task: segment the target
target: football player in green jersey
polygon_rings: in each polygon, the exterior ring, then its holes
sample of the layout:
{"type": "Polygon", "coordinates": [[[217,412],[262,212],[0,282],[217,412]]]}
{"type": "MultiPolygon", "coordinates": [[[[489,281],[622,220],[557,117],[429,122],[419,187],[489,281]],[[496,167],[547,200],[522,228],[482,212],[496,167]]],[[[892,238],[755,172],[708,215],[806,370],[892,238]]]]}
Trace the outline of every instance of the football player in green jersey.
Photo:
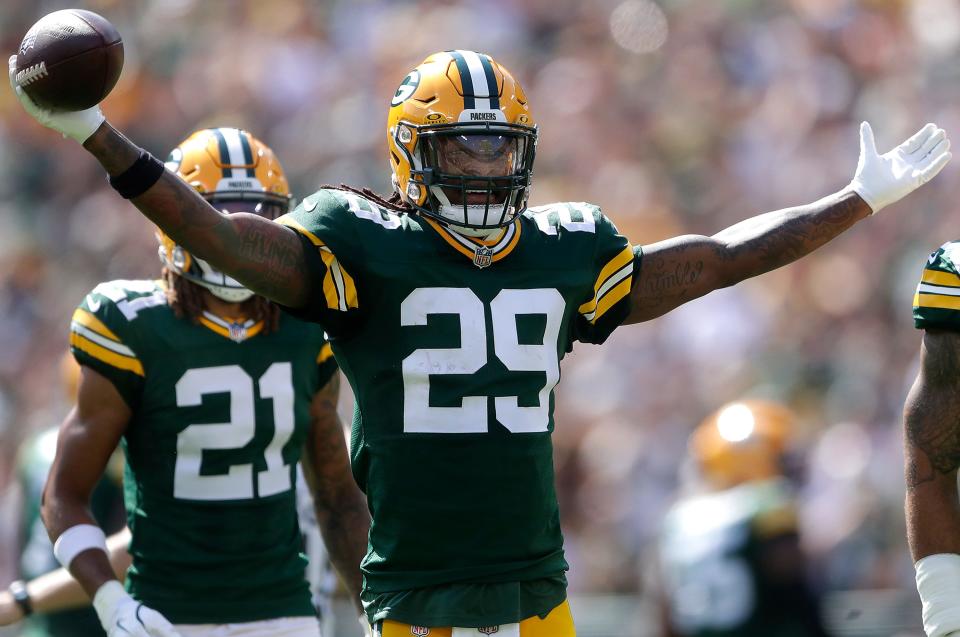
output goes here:
{"type": "Polygon", "coordinates": [[[849,187],[813,203],[760,215],[710,236],[688,235],[644,246],[632,246],[595,205],[567,202],[527,209],[538,129],[527,97],[509,70],[486,55],[458,50],[433,54],[407,75],[392,98],[386,136],[395,192],[389,200],[353,187],[322,189],[277,223],[252,215],[225,215],[159,167],[159,162],[109,125],[98,108],[67,114],[40,110],[11,79],[21,104],[36,120],[82,143],[111,175],[111,184],[178,243],[258,293],[323,326],[357,398],[351,445],[354,476],[367,495],[372,517],[369,549],[363,563],[365,612],[382,634],[479,635],[569,636],[575,632],[566,599],[565,568],[552,463],[553,393],[562,356],[578,341],[602,343],[617,326],[649,320],[695,298],[794,261],[933,178],[951,158],[945,132],[931,124],[886,154],[877,153],[870,126],[862,124],[860,161],[849,187]]]}
{"type": "MultiPolygon", "coordinates": [[[[95,287],[72,316],[70,346],[82,369],[76,406],[62,426],[56,454],[43,496],[42,514],[58,559],[84,586],[109,637],[120,635],[222,635],[319,637],[319,626],[305,574],[295,492],[296,470],[301,460],[330,554],[359,607],[359,563],[365,551],[369,514],[351,475],[343,431],[334,409],[339,387],[336,364],[320,326],[294,319],[159,232],[163,281],[111,281],[95,287]],[[126,453],[125,495],[132,561],[123,590],[106,559],[103,533],[93,524],[87,507],[91,491],[118,442],[126,453]]],[[[166,169],[225,214],[245,210],[269,220],[287,211],[290,199],[286,178],[273,152],[248,132],[228,127],[195,132],[171,153],[166,169]]]]}
{"type": "Polygon", "coordinates": [[[904,411],[907,538],[915,563],[917,587],[923,604],[923,625],[929,637],[960,636],[960,510],[957,479],[960,466],[960,241],[945,244],[928,257],[913,302],[913,315],[916,327],[923,330],[919,372],[906,400],[904,411]]]}
{"type": "Polygon", "coordinates": [[[817,598],[807,581],[807,560],[799,542],[798,517],[792,485],[785,475],[794,416],[786,407],[769,401],[747,400],[724,405],[697,427],[689,441],[691,464],[682,496],[665,516],[659,549],[663,634],[672,637],[826,637],[817,598]]]}

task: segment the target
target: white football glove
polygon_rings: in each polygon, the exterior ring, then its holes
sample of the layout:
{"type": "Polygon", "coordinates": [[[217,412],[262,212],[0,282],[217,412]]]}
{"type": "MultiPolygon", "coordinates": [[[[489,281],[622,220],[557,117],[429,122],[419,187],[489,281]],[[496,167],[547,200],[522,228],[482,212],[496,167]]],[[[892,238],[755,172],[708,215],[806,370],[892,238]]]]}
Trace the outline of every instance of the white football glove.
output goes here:
{"type": "Polygon", "coordinates": [[[951,158],[950,143],[944,130],[933,124],[928,124],[911,137],[892,150],[882,155],[878,154],[872,129],[869,123],[863,122],[860,127],[860,154],[855,176],[848,187],[854,191],[870,206],[874,213],[904,197],[930,180],[939,173],[951,158]]]}
{"type": "Polygon", "coordinates": [[[102,625],[108,637],[181,637],[174,628],[160,613],[143,605],[130,596],[118,581],[112,580],[102,585],[95,594],[93,604],[102,625]]]}
{"type": "Polygon", "coordinates": [[[12,55],[8,61],[9,78],[11,87],[20,103],[26,111],[30,115],[42,125],[60,132],[63,136],[74,139],[82,144],[98,129],[105,119],[98,105],[82,111],[60,111],[56,112],[41,108],[30,98],[16,82],[16,63],[17,55],[12,55]]]}

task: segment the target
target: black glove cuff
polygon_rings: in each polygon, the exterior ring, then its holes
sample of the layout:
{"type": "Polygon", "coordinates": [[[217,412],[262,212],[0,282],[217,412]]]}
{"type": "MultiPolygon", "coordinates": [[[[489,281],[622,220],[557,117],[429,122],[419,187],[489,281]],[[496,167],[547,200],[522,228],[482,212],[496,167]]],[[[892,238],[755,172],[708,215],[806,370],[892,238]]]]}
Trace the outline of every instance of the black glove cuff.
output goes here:
{"type": "Polygon", "coordinates": [[[25,617],[28,617],[33,614],[33,607],[27,589],[25,582],[20,579],[11,583],[8,590],[12,596],[15,603],[19,606],[25,617]]]}
{"type": "Polygon", "coordinates": [[[165,170],[164,164],[145,150],[141,150],[138,159],[127,170],[120,174],[109,178],[110,185],[125,199],[130,199],[141,195],[153,186],[160,178],[165,170]]]}

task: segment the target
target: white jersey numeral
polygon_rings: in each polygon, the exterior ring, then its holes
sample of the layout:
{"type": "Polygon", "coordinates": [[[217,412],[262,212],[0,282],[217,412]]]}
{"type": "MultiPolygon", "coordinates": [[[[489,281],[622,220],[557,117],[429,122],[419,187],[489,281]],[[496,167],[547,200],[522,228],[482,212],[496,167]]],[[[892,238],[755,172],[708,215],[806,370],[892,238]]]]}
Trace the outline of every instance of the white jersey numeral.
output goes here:
{"type": "Polygon", "coordinates": [[[350,192],[339,192],[345,198],[348,203],[349,210],[358,217],[372,221],[388,229],[396,229],[401,225],[399,216],[382,210],[368,201],[350,192]]]}
{"type": "MultiPolygon", "coordinates": [[[[458,315],[461,347],[451,348],[422,348],[414,351],[402,361],[404,388],[404,431],[408,433],[484,433],[488,431],[488,396],[464,396],[459,407],[436,407],[430,405],[430,377],[437,375],[467,375],[475,373],[488,363],[486,327],[487,309],[473,291],[467,288],[418,288],[401,303],[401,324],[405,326],[426,325],[429,315],[458,315]]],[[[547,380],[538,393],[539,406],[520,407],[517,396],[502,396],[494,398],[494,409],[497,420],[513,433],[545,432],[549,428],[549,394],[559,380],[558,338],[565,304],[558,290],[545,289],[503,290],[490,302],[489,311],[496,357],[509,371],[544,371],[547,380]],[[523,315],[546,316],[546,328],[542,344],[519,344],[517,317],[523,315]]]]}
{"type": "Polygon", "coordinates": [[[274,435],[264,452],[267,469],[254,475],[254,464],[231,465],[224,475],[201,475],[203,451],[219,449],[241,449],[253,440],[256,433],[255,405],[253,379],[240,367],[235,365],[190,369],[178,381],[175,388],[177,407],[200,407],[205,395],[229,393],[230,419],[225,423],[188,425],[178,436],[174,481],[174,498],[211,501],[255,498],[254,477],[257,481],[257,491],[261,498],[291,489],[290,467],[284,464],[281,452],[294,433],[294,407],[291,363],[273,363],[258,381],[261,398],[273,400],[274,435]]]}

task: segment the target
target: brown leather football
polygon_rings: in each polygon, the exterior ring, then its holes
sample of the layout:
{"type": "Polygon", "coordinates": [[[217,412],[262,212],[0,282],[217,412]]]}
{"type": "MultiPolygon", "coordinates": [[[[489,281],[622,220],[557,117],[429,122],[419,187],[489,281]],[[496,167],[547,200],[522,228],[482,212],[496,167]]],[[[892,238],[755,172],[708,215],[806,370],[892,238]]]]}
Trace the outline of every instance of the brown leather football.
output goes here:
{"type": "Polygon", "coordinates": [[[33,25],[24,37],[17,56],[16,81],[37,104],[50,110],[71,111],[82,110],[96,105],[106,97],[117,82],[122,68],[124,56],[122,40],[117,30],[108,20],[93,12],[79,9],[65,9],[48,14],[33,25]]]}

